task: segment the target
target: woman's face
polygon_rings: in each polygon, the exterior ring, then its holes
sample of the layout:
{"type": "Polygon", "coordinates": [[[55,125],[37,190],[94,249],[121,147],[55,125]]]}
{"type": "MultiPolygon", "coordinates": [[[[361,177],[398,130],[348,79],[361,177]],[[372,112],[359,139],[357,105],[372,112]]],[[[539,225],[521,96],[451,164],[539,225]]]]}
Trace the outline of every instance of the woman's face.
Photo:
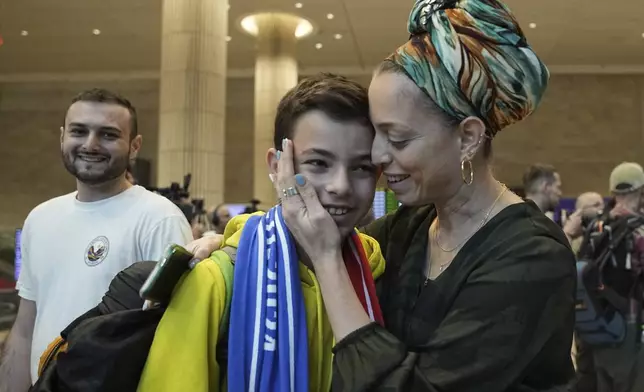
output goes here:
{"type": "Polygon", "coordinates": [[[396,195],[399,201],[406,205],[421,205],[436,202],[457,192],[459,187],[463,185],[461,178],[461,165],[463,144],[461,134],[446,123],[438,108],[431,109],[430,102],[423,101],[422,91],[404,75],[393,73],[380,73],[375,76],[370,85],[369,94],[371,116],[376,132],[372,153],[374,163],[381,166],[390,188],[396,195]]]}

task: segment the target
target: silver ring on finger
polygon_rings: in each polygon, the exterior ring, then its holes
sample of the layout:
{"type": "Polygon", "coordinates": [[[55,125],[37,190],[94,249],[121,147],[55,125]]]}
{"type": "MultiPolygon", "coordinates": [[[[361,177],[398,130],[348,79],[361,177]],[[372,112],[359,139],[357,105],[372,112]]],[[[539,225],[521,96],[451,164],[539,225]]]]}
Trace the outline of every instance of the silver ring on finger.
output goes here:
{"type": "Polygon", "coordinates": [[[282,189],[282,193],[283,199],[285,199],[289,197],[295,196],[299,194],[299,191],[294,187],[288,187],[290,188],[282,189]]]}

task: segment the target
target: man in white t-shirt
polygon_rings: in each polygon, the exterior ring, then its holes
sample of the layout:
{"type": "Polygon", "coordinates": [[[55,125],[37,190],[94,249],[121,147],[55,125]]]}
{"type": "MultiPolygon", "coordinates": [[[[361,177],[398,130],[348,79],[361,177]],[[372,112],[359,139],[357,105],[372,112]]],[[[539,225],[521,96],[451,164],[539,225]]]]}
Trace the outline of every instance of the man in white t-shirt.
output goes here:
{"type": "Polygon", "coordinates": [[[17,285],[21,301],[16,321],[6,342],[0,361],[0,392],[24,392],[36,380],[40,356],[51,342],[73,320],[98,304],[117,273],[137,261],[158,261],[167,245],[174,243],[184,245],[192,240],[191,229],[183,213],[170,201],[139,186],[133,185],[125,178],[128,164],[140,150],[142,138],[137,132],[136,111],[129,101],[109,91],[96,89],[79,94],[69,107],[61,133],[61,152],[65,167],[77,180],[77,191],[45,202],[33,209],[23,225],[22,248],[23,265],[17,285]]]}

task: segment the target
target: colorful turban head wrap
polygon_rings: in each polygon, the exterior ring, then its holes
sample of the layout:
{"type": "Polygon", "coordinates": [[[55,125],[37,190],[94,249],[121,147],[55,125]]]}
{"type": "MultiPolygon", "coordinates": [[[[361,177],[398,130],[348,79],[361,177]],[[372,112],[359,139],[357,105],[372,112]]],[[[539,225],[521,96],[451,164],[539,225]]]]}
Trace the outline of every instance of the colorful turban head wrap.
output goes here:
{"type": "Polygon", "coordinates": [[[538,105],[546,88],[550,73],[530,47],[516,20],[507,7],[497,0],[417,0],[409,16],[408,27],[411,39],[387,59],[399,65],[406,73],[440,108],[453,117],[460,120],[473,116],[480,118],[487,124],[489,136],[493,136],[503,128],[528,116],[538,105]]]}

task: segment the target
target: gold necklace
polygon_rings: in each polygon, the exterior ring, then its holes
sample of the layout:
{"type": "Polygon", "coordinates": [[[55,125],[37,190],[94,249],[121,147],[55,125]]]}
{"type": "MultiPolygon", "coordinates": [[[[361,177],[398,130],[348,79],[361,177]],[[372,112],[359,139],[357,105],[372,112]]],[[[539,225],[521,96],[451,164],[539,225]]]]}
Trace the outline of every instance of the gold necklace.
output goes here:
{"type": "MultiPolygon", "coordinates": [[[[453,252],[455,250],[465,243],[470,238],[486,223],[490,216],[494,208],[500,199],[505,193],[509,189],[502,183],[503,189],[497,197],[476,230],[462,241],[455,247],[450,249],[446,249],[440,244],[438,236],[439,235],[438,226],[438,221],[435,227],[433,236],[435,242],[441,250],[447,253],[453,252]]],[[[431,279],[431,260],[430,260],[424,285],[426,287],[431,279]]],[[[454,258],[451,259],[451,260],[445,263],[439,265],[439,275],[446,268],[450,265],[454,258]]]]}
{"type": "MultiPolygon", "coordinates": [[[[499,194],[476,229],[468,236],[454,247],[449,249],[444,248],[440,243],[439,239],[440,233],[438,226],[438,220],[437,220],[434,231],[435,231],[434,237],[436,245],[440,248],[443,252],[450,253],[459,248],[477,232],[481,229],[481,228],[488,220],[494,208],[502,196],[504,195],[508,188],[502,184],[503,190],[499,194]]],[[[439,271],[442,272],[445,267],[451,263],[451,259],[450,261],[439,266],[439,271]]]]}

